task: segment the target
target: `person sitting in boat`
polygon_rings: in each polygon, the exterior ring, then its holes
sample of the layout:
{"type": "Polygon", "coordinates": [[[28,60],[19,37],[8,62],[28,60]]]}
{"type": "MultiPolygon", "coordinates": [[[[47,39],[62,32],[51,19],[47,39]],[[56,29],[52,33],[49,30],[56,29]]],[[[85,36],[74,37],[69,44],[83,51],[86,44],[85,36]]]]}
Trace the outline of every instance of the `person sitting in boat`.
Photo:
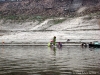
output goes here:
{"type": "Polygon", "coordinates": [[[87,45],[84,41],[81,45],[81,46],[86,48],[87,46],[87,45]]]}
{"type": "Polygon", "coordinates": [[[68,38],[66,42],[69,42],[71,40],[69,39],[68,38]]]}
{"type": "Polygon", "coordinates": [[[48,47],[51,47],[53,45],[53,41],[52,41],[48,43],[48,47]]]}
{"type": "Polygon", "coordinates": [[[49,41],[48,46],[49,48],[51,46],[49,41]]]}
{"type": "Polygon", "coordinates": [[[60,42],[58,42],[57,47],[60,48],[62,47],[62,43],[60,42]]]}

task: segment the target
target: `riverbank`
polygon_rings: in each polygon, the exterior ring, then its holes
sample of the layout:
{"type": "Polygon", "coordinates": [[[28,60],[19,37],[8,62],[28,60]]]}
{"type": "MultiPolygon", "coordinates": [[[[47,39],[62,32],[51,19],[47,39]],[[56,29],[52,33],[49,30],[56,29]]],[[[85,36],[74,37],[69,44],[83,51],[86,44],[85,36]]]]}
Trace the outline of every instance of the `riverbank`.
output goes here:
{"type": "Polygon", "coordinates": [[[16,44],[20,44],[27,45],[25,44],[34,45],[40,44],[40,45],[44,44],[48,45],[46,44],[51,41],[54,36],[58,37],[57,38],[57,42],[61,42],[66,43],[69,38],[69,41],[67,42],[74,42],[78,43],[87,42],[100,41],[100,25],[98,23],[98,19],[95,18],[89,19],[88,20],[89,16],[82,16],[82,17],[66,18],[58,18],[48,19],[39,24],[40,23],[32,21],[28,22],[24,22],[18,23],[14,22],[10,23],[9,21],[4,23],[4,22],[2,19],[0,22],[0,41],[1,45],[4,44],[11,44],[11,45],[16,44]],[[60,23],[58,23],[56,24],[52,22],[55,20],[59,21],[63,19],[65,20],[60,23]]]}
{"type": "MultiPolygon", "coordinates": [[[[34,44],[30,43],[32,44],[27,43],[29,44],[25,43],[27,44],[23,43],[17,44],[18,43],[14,44],[10,43],[9,44],[3,43],[1,44],[0,45],[1,46],[47,46],[47,43],[45,43],[39,44],[41,43],[37,44],[32,43],[34,44]]],[[[80,44],[78,43],[64,43],[61,45],[66,46],[81,46],[81,42],[80,44]]]]}

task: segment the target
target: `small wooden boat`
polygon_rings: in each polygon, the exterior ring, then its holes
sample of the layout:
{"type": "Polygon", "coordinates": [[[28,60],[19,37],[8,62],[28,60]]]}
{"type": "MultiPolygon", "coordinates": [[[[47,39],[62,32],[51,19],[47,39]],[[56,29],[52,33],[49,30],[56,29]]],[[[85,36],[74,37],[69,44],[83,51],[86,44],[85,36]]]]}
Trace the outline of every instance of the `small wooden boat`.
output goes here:
{"type": "Polygon", "coordinates": [[[89,44],[89,48],[100,48],[100,44],[89,44]]]}
{"type": "Polygon", "coordinates": [[[48,42],[48,47],[55,47],[62,48],[62,43],[59,42],[54,45],[49,43],[48,42]]]}
{"type": "Polygon", "coordinates": [[[48,43],[48,47],[57,47],[57,45],[55,45],[48,43]]]}
{"type": "Polygon", "coordinates": [[[100,48],[100,43],[97,41],[94,42],[89,44],[89,48],[100,48]]]}

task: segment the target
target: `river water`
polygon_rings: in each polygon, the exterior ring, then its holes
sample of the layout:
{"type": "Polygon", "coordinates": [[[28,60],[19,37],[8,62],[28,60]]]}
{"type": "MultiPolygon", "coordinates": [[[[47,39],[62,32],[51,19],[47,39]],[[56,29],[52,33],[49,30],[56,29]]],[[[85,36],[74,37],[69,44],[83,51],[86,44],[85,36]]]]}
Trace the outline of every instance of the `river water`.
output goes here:
{"type": "Polygon", "coordinates": [[[61,49],[55,48],[49,48],[46,46],[0,46],[0,75],[100,75],[100,49],[96,49],[82,48],[79,46],[65,46],[61,49]]]}

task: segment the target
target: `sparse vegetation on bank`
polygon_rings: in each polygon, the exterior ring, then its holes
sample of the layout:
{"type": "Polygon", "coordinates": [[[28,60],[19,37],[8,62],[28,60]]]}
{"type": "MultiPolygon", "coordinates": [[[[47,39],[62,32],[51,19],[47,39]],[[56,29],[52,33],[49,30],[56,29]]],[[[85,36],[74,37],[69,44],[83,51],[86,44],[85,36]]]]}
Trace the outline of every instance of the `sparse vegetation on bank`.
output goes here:
{"type": "Polygon", "coordinates": [[[85,20],[90,20],[94,18],[99,19],[100,19],[100,10],[99,12],[91,13],[87,14],[88,16],[83,19],[85,20]]]}
{"type": "MultiPolygon", "coordinates": [[[[61,23],[67,19],[65,18],[73,18],[82,16],[83,15],[78,16],[74,14],[74,16],[72,15],[66,15],[68,16],[63,19],[58,19],[60,18],[56,19],[58,17],[52,16],[48,16],[34,15],[12,15],[2,16],[1,14],[0,19],[3,19],[5,23],[6,22],[10,22],[9,21],[12,23],[15,22],[20,23],[21,21],[21,23],[29,21],[34,21],[34,22],[38,21],[38,25],[39,24],[46,20],[47,19],[52,19],[52,23],[54,24],[58,24],[61,23]]],[[[84,20],[90,20],[94,18],[100,19],[100,11],[97,12],[88,14],[87,15],[89,16],[85,17],[84,16],[84,20]]]]}
{"type": "Polygon", "coordinates": [[[64,19],[55,19],[55,17],[41,16],[36,16],[30,15],[32,16],[26,15],[10,15],[6,16],[0,16],[0,19],[4,19],[2,20],[7,21],[9,20],[13,22],[19,22],[32,21],[38,21],[40,23],[46,20],[47,19],[54,19],[51,21],[55,24],[61,23],[66,20],[64,19]]]}
{"type": "Polygon", "coordinates": [[[26,15],[9,15],[7,16],[0,16],[0,19],[4,19],[5,21],[10,20],[11,20],[15,22],[19,22],[30,21],[30,20],[33,21],[37,21],[41,22],[50,17],[42,16],[36,16],[30,15],[32,16],[26,15]]]}
{"type": "Polygon", "coordinates": [[[67,19],[56,19],[52,21],[54,24],[58,24],[61,23],[67,19]]]}

